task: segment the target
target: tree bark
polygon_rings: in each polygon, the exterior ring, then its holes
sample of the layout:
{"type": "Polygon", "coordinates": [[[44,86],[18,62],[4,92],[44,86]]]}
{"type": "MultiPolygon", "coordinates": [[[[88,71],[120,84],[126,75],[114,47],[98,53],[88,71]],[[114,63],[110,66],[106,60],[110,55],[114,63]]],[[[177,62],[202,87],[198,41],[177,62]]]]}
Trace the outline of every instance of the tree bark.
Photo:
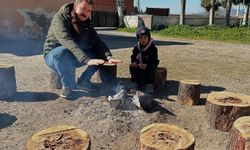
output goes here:
{"type": "Polygon", "coordinates": [[[248,25],[248,20],[249,12],[249,8],[250,6],[248,5],[244,5],[243,3],[244,11],[243,20],[242,24],[243,26],[248,25]]]}
{"type": "Polygon", "coordinates": [[[213,25],[214,23],[215,9],[214,11],[215,7],[215,0],[211,0],[210,3],[211,3],[210,14],[209,21],[209,25],[213,25]]]}
{"type": "MultiPolygon", "coordinates": [[[[60,78],[59,74],[52,70],[50,70],[50,87],[53,89],[61,89],[62,88],[61,77],[60,78]]],[[[74,68],[71,73],[71,74],[75,80],[76,77],[76,71],[74,68]]]]}
{"type": "Polygon", "coordinates": [[[87,133],[72,126],[68,126],[62,125],[61,126],[57,126],[48,128],[40,131],[32,135],[32,136],[26,143],[26,149],[28,150],[53,149],[62,149],[81,150],[90,150],[91,144],[89,135],[87,133]]]}
{"type": "Polygon", "coordinates": [[[239,118],[234,122],[231,132],[231,135],[228,148],[230,150],[249,150],[250,148],[250,116],[247,116],[239,118]]]}
{"type": "Polygon", "coordinates": [[[192,150],[194,149],[195,141],[194,136],[186,130],[173,125],[157,123],[154,123],[142,129],[140,133],[139,146],[139,150],[170,150],[175,149],[188,150],[192,150]]]}
{"type": "Polygon", "coordinates": [[[231,0],[227,0],[226,3],[226,10],[225,21],[225,25],[228,26],[230,25],[230,19],[231,13],[232,1],[231,0]]]}
{"type": "Polygon", "coordinates": [[[180,81],[178,93],[177,99],[179,103],[183,105],[187,105],[190,106],[195,105],[199,103],[200,95],[200,91],[201,83],[199,81],[195,80],[183,80],[181,81],[180,81]]]}
{"type": "Polygon", "coordinates": [[[5,99],[10,98],[14,96],[15,96],[16,92],[17,92],[16,81],[15,74],[15,70],[14,66],[10,65],[0,64],[0,99],[5,99]]]}
{"type": "Polygon", "coordinates": [[[180,25],[186,24],[185,23],[185,16],[186,4],[186,0],[181,0],[181,7],[180,20],[180,25]]]}
{"type": "Polygon", "coordinates": [[[250,116],[247,116],[239,118],[234,122],[231,132],[231,135],[229,143],[229,145],[228,149],[231,150],[246,150],[250,149],[250,116]]]}
{"type": "Polygon", "coordinates": [[[206,117],[208,120],[209,125],[214,129],[217,129],[226,132],[230,130],[234,121],[238,118],[243,116],[250,115],[250,96],[242,94],[227,92],[213,92],[208,95],[207,99],[207,103],[205,107],[206,113],[206,117]]]}
{"type": "Polygon", "coordinates": [[[162,67],[157,67],[154,79],[154,88],[156,89],[160,89],[164,87],[165,87],[167,75],[167,69],[162,67]]]}
{"type": "Polygon", "coordinates": [[[110,64],[106,63],[102,65],[101,64],[97,72],[97,81],[100,83],[109,83],[116,82],[117,72],[117,65],[113,64],[110,64]]]}

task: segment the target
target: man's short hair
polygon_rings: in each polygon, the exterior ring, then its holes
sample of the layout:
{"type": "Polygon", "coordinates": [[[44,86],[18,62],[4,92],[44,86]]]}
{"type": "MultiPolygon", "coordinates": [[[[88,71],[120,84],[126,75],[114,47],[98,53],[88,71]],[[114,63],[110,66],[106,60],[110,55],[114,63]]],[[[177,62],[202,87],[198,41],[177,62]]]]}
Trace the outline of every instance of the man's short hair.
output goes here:
{"type": "Polygon", "coordinates": [[[75,0],[75,3],[82,3],[80,2],[85,1],[89,4],[93,5],[94,1],[95,0],[75,0]]]}

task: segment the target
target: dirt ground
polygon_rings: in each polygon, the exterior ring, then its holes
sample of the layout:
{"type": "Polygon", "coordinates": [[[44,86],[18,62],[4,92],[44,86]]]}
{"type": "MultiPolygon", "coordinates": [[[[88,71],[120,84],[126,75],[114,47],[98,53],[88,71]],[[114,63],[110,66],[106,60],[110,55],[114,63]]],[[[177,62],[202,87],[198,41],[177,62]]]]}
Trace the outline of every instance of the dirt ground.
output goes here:
{"type": "MultiPolygon", "coordinates": [[[[195,150],[225,150],[229,139],[229,133],[211,129],[206,122],[205,113],[205,107],[207,94],[213,91],[227,91],[248,94],[250,93],[250,45],[231,44],[227,43],[212,41],[206,41],[175,39],[157,37],[155,42],[159,50],[160,66],[165,67],[168,69],[166,87],[155,93],[154,97],[157,102],[151,112],[144,112],[140,110],[119,110],[110,108],[107,98],[108,95],[113,94],[112,87],[116,84],[98,84],[102,90],[98,93],[89,93],[75,90],[75,100],[66,100],[59,97],[60,90],[54,90],[49,87],[49,72],[47,67],[44,62],[42,52],[42,40],[0,41],[0,64],[11,64],[15,66],[17,87],[17,95],[11,99],[0,100],[0,150],[24,150],[26,141],[36,132],[42,129],[57,125],[72,125],[89,133],[92,145],[91,150],[136,150],[140,129],[154,122],[159,122],[173,124],[186,129],[193,134],[196,140],[195,145],[195,150]],[[200,80],[202,84],[200,105],[190,107],[182,106],[176,102],[176,98],[178,87],[178,81],[184,79],[193,79],[200,80]]],[[[118,80],[122,82],[125,86],[129,83],[129,74],[128,65],[130,61],[131,50],[136,40],[133,34],[119,33],[112,31],[100,31],[102,38],[112,50],[114,55],[125,62],[118,66],[118,80]]],[[[76,73],[79,75],[83,68],[79,68],[76,73]]]]}

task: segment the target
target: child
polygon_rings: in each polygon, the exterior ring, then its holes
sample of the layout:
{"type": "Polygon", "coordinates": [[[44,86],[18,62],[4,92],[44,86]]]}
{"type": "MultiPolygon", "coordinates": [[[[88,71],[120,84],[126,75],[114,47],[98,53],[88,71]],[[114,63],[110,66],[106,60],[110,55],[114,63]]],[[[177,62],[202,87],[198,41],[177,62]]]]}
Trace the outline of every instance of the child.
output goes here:
{"type": "Polygon", "coordinates": [[[153,93],[154,74],[159,63],[158,56],[158,51],[156,47],[153,43],[153,39],[151,38],[150,31],[147,27],[143,26],[137,30],[136,35],[138,42],[138,43],[134,48],[131,57],[130,71],[131,75],[131,80],[137,84],[137,88],[140,90],[145,90],[146,87],[147,92],[152,93],[153,93]]]}

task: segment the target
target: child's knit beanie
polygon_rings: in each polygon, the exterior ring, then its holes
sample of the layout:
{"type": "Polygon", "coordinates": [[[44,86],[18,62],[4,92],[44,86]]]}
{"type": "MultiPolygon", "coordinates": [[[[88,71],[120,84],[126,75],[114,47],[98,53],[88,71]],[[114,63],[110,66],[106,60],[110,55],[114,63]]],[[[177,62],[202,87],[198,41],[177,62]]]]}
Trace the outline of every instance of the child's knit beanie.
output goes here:
{"type": "Polygon", "coordinates": [[[136,36],[139,41],[139,37],[142,35],[147,35],[150,40],[151,37],[150,30],[146,27],[145,26],[141,26],[140,29],[139,27],[136,33],[136,36]]]}

